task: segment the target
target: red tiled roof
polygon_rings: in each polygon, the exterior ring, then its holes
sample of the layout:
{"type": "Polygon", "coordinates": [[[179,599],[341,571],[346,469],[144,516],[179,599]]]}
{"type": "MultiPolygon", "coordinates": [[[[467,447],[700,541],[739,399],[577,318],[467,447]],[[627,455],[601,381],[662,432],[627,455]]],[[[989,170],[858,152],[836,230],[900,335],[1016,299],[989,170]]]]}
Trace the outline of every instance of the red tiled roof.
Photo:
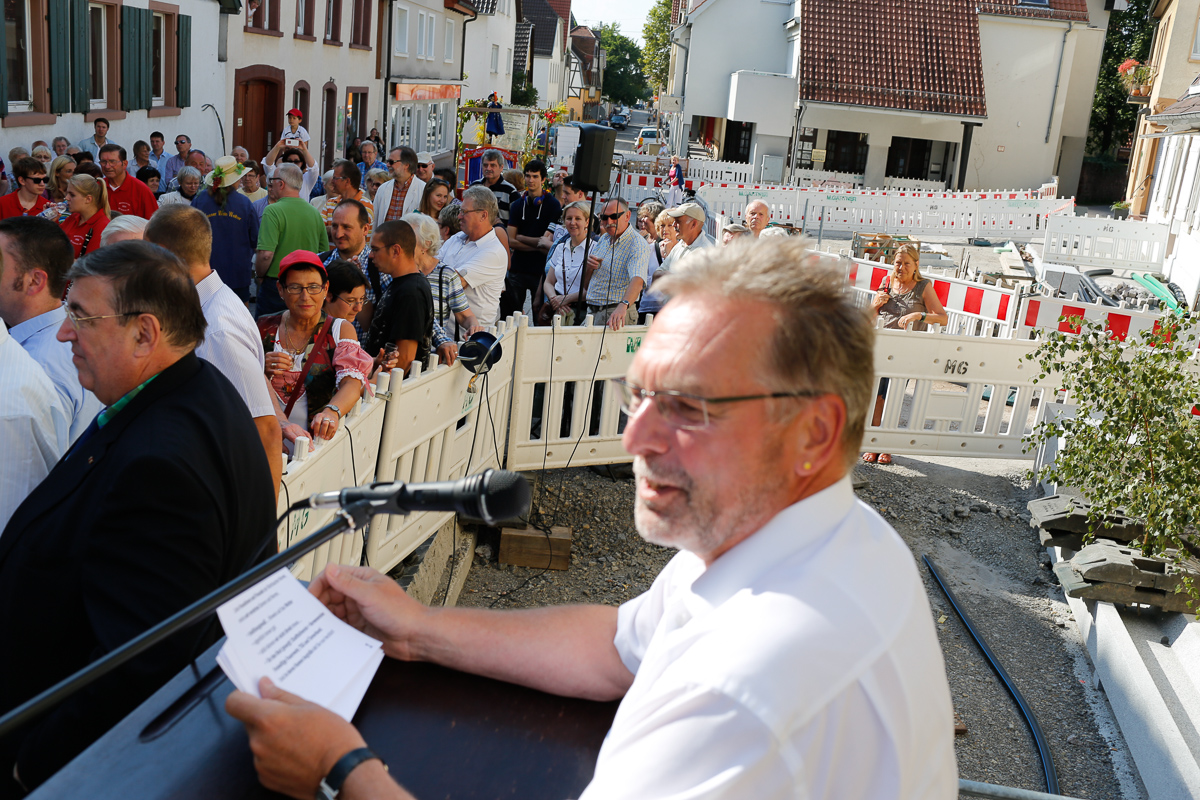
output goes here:
{"type": "Polygon", "coordinates": [[[681,14],[683,10],[684,0],[672,0],[671,19],[671,25],[676,27],[679,23],[681,14]]]}
{"type": "Polygon", "coordinates": [[[978,13],[1033,18],[1089,22],[1087,0],[1049,0],[1048,6],[1040,6],[1024,3],[1019,0],[982,0],[978,5],[978,13]]]}
{"type": "Polygon", "coordinates": [[[987,116],[977,14],[974,0],[803,0],[800,19],[801,37],[800,98],[804,100],[967,116],[987,116]]]}
{"type": "Polygon", "coordinates": [[[549,5],[561,19],[561,23],[563,35],[563,51],[565,53],[570,41],[569,30],[569,21],[571,18],[571,0],[548,0],[549,5]]]}

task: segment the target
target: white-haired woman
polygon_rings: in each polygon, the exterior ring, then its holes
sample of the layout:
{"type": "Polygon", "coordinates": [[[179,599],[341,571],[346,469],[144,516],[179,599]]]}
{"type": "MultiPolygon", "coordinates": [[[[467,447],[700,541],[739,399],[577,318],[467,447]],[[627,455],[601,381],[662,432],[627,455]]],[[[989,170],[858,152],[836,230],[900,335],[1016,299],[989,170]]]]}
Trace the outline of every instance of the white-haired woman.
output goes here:
{"type": "Polygon", "coordinates": [[[202,175],[196,167],[186,166],[179,169],[176,175],[179,187],[177,191],[165,194],[158,200],[159,206],[174,204],[190,204],[198,193],[201,185],[202,175]]]}
{"type": "Polygon", "coordinates": [[[483,328],[471,310],[462,287],[462,281],[457,272],[447,265],[438,261],[442,240],[439,225],[432,217],[415,211],[400,218],[412,227],[416,236],[416,244],[414,254],[417,266],[430,282],[433,298],[435,326],[440,326],[450,341],[463,340],[483,328]]]}
{"type": "Polygon", "coordinates": [[[133,240],[140,240],[144,238],[144,230],[149,221],[139,216],[126,214],[118,216],[110,221],[105,228],[100,239],[100,246],[102,247],[122,241],[133,240]]]}

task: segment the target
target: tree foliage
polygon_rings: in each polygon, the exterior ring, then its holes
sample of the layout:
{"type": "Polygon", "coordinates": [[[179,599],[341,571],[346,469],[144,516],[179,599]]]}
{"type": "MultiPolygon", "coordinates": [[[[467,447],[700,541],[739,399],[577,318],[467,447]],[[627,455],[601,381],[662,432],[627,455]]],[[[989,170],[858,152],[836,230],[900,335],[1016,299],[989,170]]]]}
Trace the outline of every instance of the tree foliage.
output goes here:
{"type": "Polygon", "coordinates": [[[643,38],[645,45],[642,55],[642,65],[643,71],[651,87],[663,91],[667,88],[670,52],[671,0],[657,0],[649,12],[643,30],[643,38]]]}
{"type": "Polygon", "coordinates": [[[640,47],[630,38],[620,33],[619,23],[601,24],[598,32],[601,44],[606,51],[607,62],[603,77],[603,91],[606,96],[625,104],[631,104],[651,97],[646,78],[642,70],[643,55],[640,47]]]}
{"type": "Polygon", "coordinates": [[[510,105],[530,107],[536,107],[538,102],[538,92],[524,73],[514,73],[510,94],[510,105]]]}
{"type": "Polygon", "coordinates": [[[1127,59],[1132,58],[1144,63],[1149,56],[1155,27],[1147,15],[1155,0],[1129,0],[1128,10],[1111,12],[1093,102],[1088,141],[1088,151],[1094,155],[1110,154],[1127,141],[1136,127],[1138,107],[1127,102],[1129,92],[1121,81],[1117,68],[1127,59]]]}
{"type": "MultiPolygon", "coordinates": [[[[1025,441],[1038,446],[1052,437],[1065,437],[1053,463],[1042,468],[1036,477],[1072,487],[1090,501],[1089,526],[1094,532],[1105,519],[1121,511],[1145,522],[1145,534],[1139,547],[1146,556],[1166,556],[1178,564],[1197,549],[1200,540],[1192,538],[1200,521],[1200,423],[1192,419],[1192,407],[1200,398],[1196,356],[1200,317],[1178,320],[1167,314],[1156,331],[1144,331],[1122,343],[1100,323],[1071,318],[1080,331],[1073,336],[1056,331],[1027,358],[1039,360],[1041,376],[1059,372],[1070,401],[1076,405],[1076,418],[1043,421],[1025,441]]],[[[1196,584],[1185,577],[1183,581],[1193,612],[1200,597],[1196,584]]]]}

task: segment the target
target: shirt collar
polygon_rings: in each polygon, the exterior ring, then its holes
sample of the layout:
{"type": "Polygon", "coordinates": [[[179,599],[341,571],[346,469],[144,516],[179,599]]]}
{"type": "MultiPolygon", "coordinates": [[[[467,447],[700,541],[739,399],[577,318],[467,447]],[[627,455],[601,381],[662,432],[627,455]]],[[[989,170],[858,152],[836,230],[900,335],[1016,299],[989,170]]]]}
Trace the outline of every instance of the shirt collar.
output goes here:
{"type": "Polygon", "coordinates": [[[213,270],[206,277],[196,284],[196,287],[202,308],[218,291],[224,285],[217,272],[213,270]]]}
{"type": "Polygon", "coordinates": [[[13,327],[10,332],[13,338],[22,345],[36,334],[47,328],[60,326],[66,318],[66,311],[59,305],[53,309],[31,318],[13,327]]]}
{"type": "Polygon", "coordinates": [[[846,476],[835,484],[784,509],[752,535],[721,555],[691,584],[691,598],[699,608],[692,607],[693,613],[719,606],[739,591],[750,585],[759,577],[793,555],[809,548],[818,546],[832,534],[853,507],[855,498],[850,477],[846,476]]]}
{"type": "Polygon", "coordinates": [[[133,389],[118,400],[112,405],[101,411],[96,420],[98,427],[102,428],[117,414],[144,390],[147,385],[157,377],[161,373],[157,373],[133,389]]]}

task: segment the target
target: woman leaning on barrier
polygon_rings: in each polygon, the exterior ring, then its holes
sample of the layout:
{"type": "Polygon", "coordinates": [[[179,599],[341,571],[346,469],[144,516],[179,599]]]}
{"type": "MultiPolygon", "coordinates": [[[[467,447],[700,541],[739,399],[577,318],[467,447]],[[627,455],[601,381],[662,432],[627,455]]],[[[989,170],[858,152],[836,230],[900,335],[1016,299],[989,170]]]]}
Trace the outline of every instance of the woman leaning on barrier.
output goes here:
{"type": "MultiPolygon", "coordinates": [[[[872,311],[884,321],[883,327],[887,329],[925,331],[930,324],[947,324],[948,316],[935,290],[931,280],[923,278],[919,269],[919,248],[913,244],[904,244],[897,250],[892,269],[872,301],[872,311]]],[[[881,376],[872,423],[875,427],[881,423],[885,397],[890,381],[881,376]]],[[[890,453],[863,453],[862,460],[867,463],[892,464],[890,453]]]]}

